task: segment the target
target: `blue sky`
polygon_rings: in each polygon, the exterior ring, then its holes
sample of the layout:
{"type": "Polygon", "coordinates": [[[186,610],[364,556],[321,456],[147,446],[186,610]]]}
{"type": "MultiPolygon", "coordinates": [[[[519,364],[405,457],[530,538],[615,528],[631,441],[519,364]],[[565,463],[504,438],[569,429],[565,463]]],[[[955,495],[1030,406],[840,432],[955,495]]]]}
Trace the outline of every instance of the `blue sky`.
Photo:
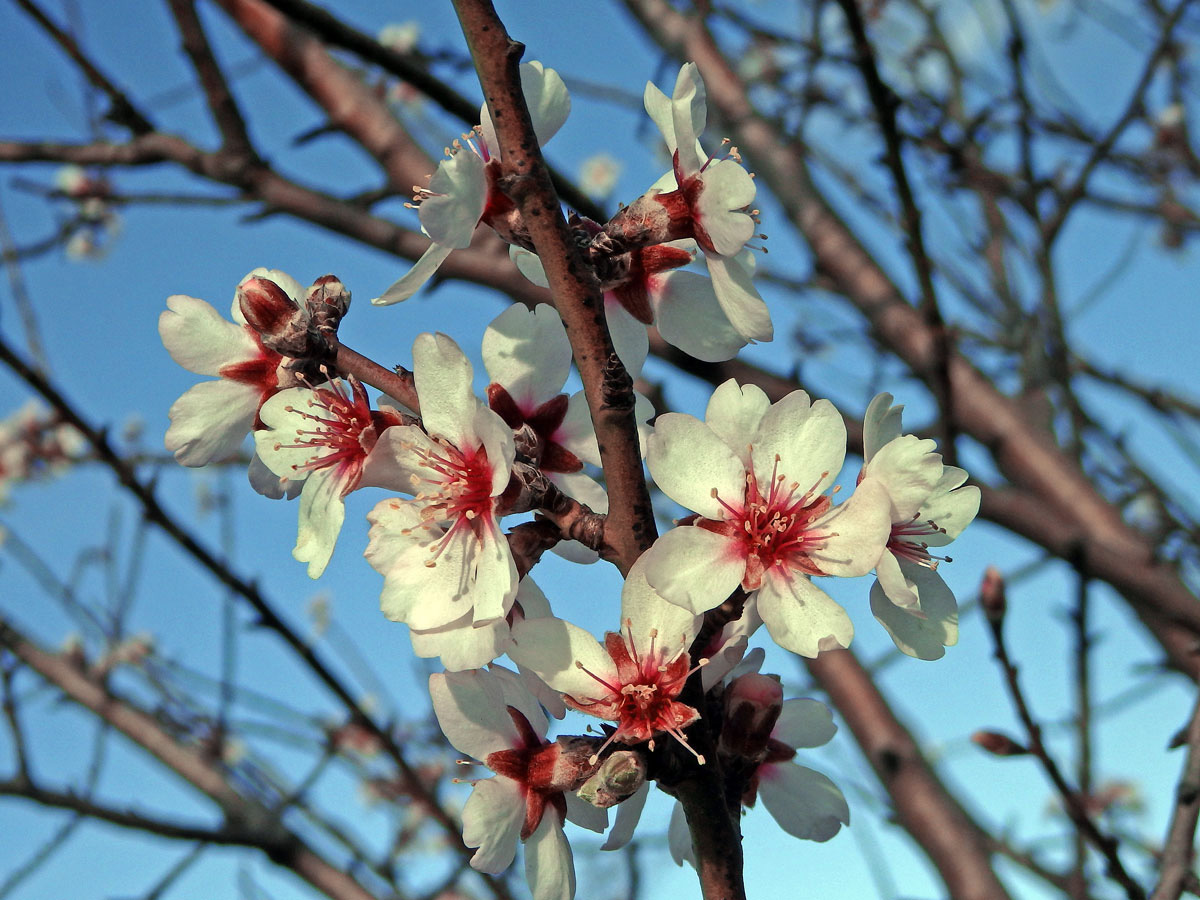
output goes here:
{"type": "MultiPolygon", "coordinates": [[[[104,261],[77,263],[52,253],[22,267],[58,383],[94,423],[142,425],[144,447],[159,449],[168,406],[197,379],[173,364],[157,337],[156,322],[167,295],[186,292],[224,309],[238,280],[255,265],[283,269],[305,283],[326,272],[337,273],[359,298],[341,330],[346,343],[384,363],[409,363],[412,338],[423,330],[446,329],[476,359],[483,330],[505,302],[477,288],[448,283],[399,307],[377,309],[364,302],[398,277],[408,264],[279,217],[242,224],[247,207],[183,210],[143,205],[124,212],[122,232],[104,261]]],[[[1070,323],[1071,337],[1095,359],[1156,384],[1195,385],[1193,351],[1199,340],[1195,248],[1165,252],[1152,226],[1083,215],[1067,230],[1057,251],[1064,308],[1071,309],[1106,285],[1070,323]],[[1132,247],[1131,261],[1113,275],[1109,267],[1132,247]]],[[[296,508],[259,499],[234,474],[165,470],[159,485],[164,501],[216,546],[221,538],[217,517],[196,514],[197,490],[228,489],[235,525],[232,559],[239,571],[256,578],[301,628],[310,598],[326,594],[340,626],[356,640],[396,707],[409,717],[426,709],[425,667],[410,656],[403,630],[378,613],[379,578],[360,558],[367,537],[362,518],[377,497],[353,496],[335,559],[317,585],[290,556],[296,508]]],[[[886,691],[984,821],[1054,850],[1064,830],[1044,815],[1049,790],[1031,761],[986,758],[965,740],[979,727],[1018,732],[993,665],[982,619],[966,611],[959,644],[940,662],[892,661],[882,676],[886,691]]],[[[852,803],[852,828],[824,846],[791,840],[760,808],[745,818],[748,885],[755,900],[798,896],[875,897],[867,858],[885,856],[896,896],[939,897],[937,882],[901,831],[881,821],[880,792],[848,735],[803,760],[838,780],[852,803]]],[[[500,4],[509,32],[569,81],[615,85],[637,97],[650,77],[669,90],[676,70],[645,43],[618,8],[567,0],[549,17],[538,4],[500,4]]],[[[197,98],[173,99],[191,80],[164,7],[124,1],[86,8],[85,44],[134,97],[159,96],[152,109],[165,128],[212,142],[197,98]]],[[[0,521],[47,554],[62,572],[81,549],[111,542],[121,559],[130,555],[138,520],[105,473],[91,467],[54,482],[19,489],[0,521]]],[[[133,602],[135,627],[153,632],[165,654],[212,674],[222,593],[161,537],[151,533],[133,602]]],[[[1103,717],[1099,730],[1097,774],[1136,780],[1147,799],[1146,831],[1160,836],[1181,759],[1163,749],[1188,712],[1188,692],[1172,680],[1149,681],[1142,702],[1103,717]]],[[[320,123],[301,94],[263,65],[238,80],[236,89],[268,158],[282,173],[323,172],[331,189],[350,192],[376,183],[371,165],[335,138],[293,147],[291,138],[320,123]]],[[[0,94],[0,137],[75,140],[84,133],[78,79],[13,5],[0,6],[0,30],[25,51],[0,94]]],[[[87,825],[53,863],[16,891],[14,898],[138,896],[185,849],[87,825]]],[[[1056,566],[1012,588],[1008,632],[1040,717],[1052,722],[1070,710],[1069,633],[1062,618],[1075,588],[1056,566]]],[[[662,172],[652,129],[641,111],[576,92],[572,117],[546,153],[570,174],[592,153],[605,151],[625,164],[614,197],[630,201],[662,172]]],[[[1066,98],[1100,124],[1119,111],[1136,71],[1125,36],[1085,23],[1054,49],[1053,68],[1066,98]]],[[[1095,588],[1096,697],[1104,702],[1137,682],[1139,668],[1158,658],[1122,604],[1103,586],[1095,588]]],[[[558,613],[598,632],[614,627],[619,584],[614,572],[579,571],[555,560],[535,572],[558,613]]],[[[1200,495],[1193,468],[1129,403],[1098,388],[1089,394],[1104,419],[1186,498],[1200,495]]],[[[213,850],[170,893],[181,900],[233,894],[246,871],[272,897],[306,897],[305,890],[258,859],[213,850]]],[[[208,806],[116,743],[101,781],[103,796],[128,801],[131,778],[139,785],[135,806],[208,816],[208,806]]],[[[955,544],[946,576],[962,601],[969,599],[987,564],[1015,572],[1038,558],[1033,549],[980,522],[955,544]]],[[[270,638],[248,631],[240,638],[239,675],[247,684],[286,690],[298,707],[332,716],[334,709],[270,638]]],[[[0,559],[0,609],[52,646],[74,627],[10,559],[0,559]]],[[[62,707],[29,720],[47,776],[80,785],[86,759],[79,714],[62,707]]],[[[385,22],[420,16],[423,48],[462,50],[450,5],[348,3],[338,13],[371,33],[385,22]]],[[[837,348],[804,366],[815,390],[859,411],[870,393],[869,361],[860,350],[837,348]]],[[[777,343],[753,348],[749,357],[768,368],[787,368],[791,330],[846,314],[835,301],[815,294],[801,303],[775,298],[777,343]]],[[[694,874],[671,865],[659,843],[669,806],[663,801],[645,820],[644,896],[695,896],[694,874]]],[[[9,800],[0,803],[5,862],[24,859],[63,819],[9,800]]],[[[40,238],[55,226],[56,208],[9,184],[10,168],[0,192],[10,229],[19,244],[40,238]]],[[[856,649],[865,662],[886,657],[891,643],[866,608],[867,580],[830,587],[856,620],[856,649]]],[[[978,15],[948,4],[945,21],[986,68],[999,46],[986,12],[978,15]]],[[[765,202],[763,222],[772,252],[764,264],[794,276],[807,272],[807,256],[765,202]]],[[[197,191],[199,184],[165,167],[113,174],[120,191],[197,191]]],[[[229,65],[253,58],[254,50],[215,11],[204,8],[219,55],[229,65]]],[[[653,365],[675,409],[699,413],[706,395],[703,386],[653,365]]],[[[370,844],[381,840],[386,813],[357,807],[339,812],[370,844]]],[[[620,883],[622,862],[609,857],[580,864],[580,885],[620,883]]],[[[937,253],[955,251],[954,221],[932,214],[927,238],[937,253]]],[[[803,694],[807,678],[795,660],[772,653],[767,667],[803,694]]],[[[929,409],[910,383],[884,383],[921,423],[929,409]]],[[[0,372],[0,416],[19,405],[27,392],[0,372]]],[[[875,151],[861,134],[846,136],[845,158],[865,166],[875,151]]],[[[795,21],[785,4],[765,2],[748,7],[766,23],[795,21]]],[[[11,295],[0,294],[0,327],[11,341],[20,335],[11,295]]],[[[104,578],[89,569],[79,587],[91,601],[104,597],[104,578]]],[[[444,130],[427,138],[435,152],[463,128],[430,115],[444,130]]],[[[332,778],[321,795],[345,801],[349,784],[332,778]]],[[[50,183],[55,167],[21,169],[22,177],[50,183]]],[[[896,259],[882,234],[868,233],[884,260],[896,259]]],[[[1061,26],[1062,5],[1041,23],[1046,34],[1061,26]]],[[[395,202],[387,212],[414,226],[416,217],[395,202]]],[[[1039,889],[1016,879],[1013,893],[1036,898],[1039,889]]],[[[458,80],[464,94],[479,96],[469,72],[458,80]]],[[[0,775],[9,759],[0,736],[0,775]]]]}

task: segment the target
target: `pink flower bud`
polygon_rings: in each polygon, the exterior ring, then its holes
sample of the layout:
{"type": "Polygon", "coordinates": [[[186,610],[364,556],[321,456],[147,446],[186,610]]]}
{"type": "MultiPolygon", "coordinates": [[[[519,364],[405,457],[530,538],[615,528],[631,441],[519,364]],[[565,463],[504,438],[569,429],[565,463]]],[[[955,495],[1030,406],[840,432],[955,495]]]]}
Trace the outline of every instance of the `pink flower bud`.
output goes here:
{"type": "Polygon", "coordinates": [[[240,308],[248,323],[265,338],[278,336],[288,329],[301,313],[296,303],[274,282],[266,278],[255,276],[248,279],[238,286],[237,297],[240,308]]]}
{"type": "Polygon", "coordinates": [[[756,673],[749,673],[732,680],[725,693],[725,717],[720,739],[722,753],[754,759],[765,753],[770,735],[782,710],[783,691],[778,677],[756,673]]]}
{"type": "Polygon", "coordinates": [[[1006,597],[1005,582],[1001,573],[995,566],[989,566],[985,572],[980,589],[980,603],[989,621],[994,624],[998,624],[1003,619],[1006,609],[1006,597]]]}
{"type": "Polygon", "coordinates": [[[977,731],[971,737],[971,741],[993,755],[1002,756],[1011,756],[1024,755],[1030,752],[1027,748],[1019,744],[1006,735],[992,731],[977,731]]]}

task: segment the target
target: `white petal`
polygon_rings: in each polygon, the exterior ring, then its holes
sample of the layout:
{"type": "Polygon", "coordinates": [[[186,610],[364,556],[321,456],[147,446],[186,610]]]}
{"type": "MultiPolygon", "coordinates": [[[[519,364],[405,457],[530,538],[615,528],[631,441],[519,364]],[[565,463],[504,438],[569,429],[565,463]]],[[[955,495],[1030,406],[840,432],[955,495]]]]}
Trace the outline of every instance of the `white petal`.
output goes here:
{"type": "Polygon", "coordinates": [[[472,389],[473,370],[470,362],[453,339],[444,334],[422,333],[416,338],[413,345],[413,373],[424,425],[429,434],[443,437],[460,447],[477,445],[469,439],[474,437],[473,418],[480,404],[472,389]]]}
{"type": "Polygon", "coordinates": [[[691,613],[698,615],[723,603],[741,583],[746,574],[746,561],[738,543],[700,527],[690,525],[676,527],[658,538],[655,544],[642,556],[647,557],[645,571],[647,581],[663,598],[691,613]]]}
{"type": "Polygon", "coordinates": [[[931,546],[943,546],[954,540],[977,515],[981,498],[980,489],[973,485],[967,485],[940,495],[935,490],[927,503],[921,508],[920,515],[921,520],[931,519],[945,532],[923,538],[931,546]]]}
{"type": "Polygon", "coordinates": [[[526,841],[524,858],[526,878],[533,900],[570,900],[574,897],[576,884],[571,850],[555,811],[548,806],[538,827],[526,841]]]}
{"type": "Polygon", "coordinates": [[[344,520],[345,512],[343,498],[346,483],[334,468],[322,468],[313,472],[306,480],[300,496],[298,535],[292,556],[297,560],[308,563],[308,576],[313,579],[319,578],[329,562],[344,520]]]}
{"type": "Polygon", "coordinates": [[[506,620],[500,619],[479,627],[473,625],[473,613],[469,611],[458,619],[439,628],[424,631],[411,629],[409,635],[414,654],[423,658],[439,658],[446,671],[453,672],[479,668],[498,658],[506,652],[510,642],[510,629],[506,620]]]}
{"type": "Polygon", "coordinates": [[[504,705],[512,707],[522,714],[535,733],[544,739],[549,727],[548,720],[536,697],[530,690],[522,676],[503,666],[491,665],[487,671],[501,687],[504,705]]]}
{"type": "Polygon", "coordinates": [[[685,63],[680,69],[672,96],[672,118],[677,150],[679,154],[679,167],[686,175],[698,172],[704,161],[704,155],[697,138],[706,125],[706,95],[705,86],[695,63],[685,63]]]}
{"type": "Polygon", "coordinates": [[[731,359],[748,341],[735,329],[718,300],[712,281],[698,273],[680,270],[664,273],[657,281],[652,300],[655,304],[656,324],[663,339],[699,360],[709,362],[731,359]]]}
{"type": "Polygon", "coordinates": [[[674,152],[676,146],[671,99],[654,84],[648,81],[644,90],[643,102],[645,110],[662,134],[670,152],[674,152]]]}
{"type": "Polygon", "coordinates": [[[902,417],[903,405],[893,405],[893,396],[889,393],[880,393],[873,398],[864,415],[863,425],[864,443],[864,459],[868,463],[880,449],[902,433],[902,417]]]}
{"type": "Polygon", "coordinates": [[[525,804],[519,783],[501,775],[477,782],[463,809],[463,841],[469,847],[479,847],[469,863],[476,870],[491,874],[500,874],[513,862],[525,814],[525,804]]]}
{"type": "Polygon", "coordinates": [[[750,274],[737,258],[705,253],[705,260],[717,299],[732,327],[747,341],[771,341],[773,337],[773,328],[768,307],[754,287],[750,274]]]}
{"type": "Polygon", "coordinates": [[[685,814],[682,804],[676,801],[670,820],[668,834],[668,846],[672,857],[678,865],[682,866],[685,860],[695,868],[695,860],[690,833],[685,814]]]}
{"type": "Polygon", "coordinates": [[[168,310],[160,314],[159,321],[159,333],[164,345],[176,363],[188,370],[201,375],[217,376],[223,366],[257,358],[262,351],[247,329],[224,319],[208,302],[183,295],[174,295],[167,299],[168,310]]]}
{"type": "Polygon", "coordinates": [[[599,808],[581,799],[577,794],[567,791],[564,795],[567,808],[567,820],[578,826],[602,835],[608,827],[608,813],[606,809],[599,808]]]}
{"type": "Polygon", "coordinates": [[[387,306],[407,299],[415,294],[433,275],[453,250],[451,246],[432,243],[407,273],[394,283],[380,296],[372,299],[371,304],[379,306],[387,306]]]}
{"type": "Polygon", "coordinates": [[[616,353],[631,376],[635,378],[640,374],[648,354],[649,342],[646,326],[635,318],[618,302],[606,300],[604,306],[608,328],[616,353]]]}
{"type": "Polygon", "coordinates": [[[498,496],[506,489],[510,479],[516,451],[513,433],[500,416],[482,403],[476,410],[470,422],[469,433],[463,436],[460,447],[471,447],[482,446],[486,453],[491,472],[491,496],[498,496]]]}
{"type": "Polygon", "coordinates": [[[678,605],[668,602],[653,589],[646,580],[647,554],[643,553],[630,569],[623,587],[621,601],[621,624],[629,622],[631,633],[640,640],[656,631],[659,646],[668,649],[690,646],[703,618],[678,605]]]}
{"type": "Polygon", "coordinates": [[[618,805],[615,820],[605,842],[601,847],[602,850],[617,850],[627,845],[632,838],[650,792],[650,782],[646,781],[628,798],[618,805]]]}
{"type": "Polygon", "coordinates": [[[755,442],[754,451],[755,470],[760,487],[768,485],[776,473],[786,476],[786,484],[797,484],[799,494],[811,490],[820,495],[834,482],[843,464],[846,450],[846,431],[842,417],[827,400],[819,400],[810,405],[808,396],[802,391],[795,391],[776,402],[763,416],[755,442]]]}
{"type": "Polygon", "coordinates": [[[256,453],[252,458],[248,468],[248,479],[253,489],[262,496],[272,499],[285,499],[292,500],[299,495],[303,486],[303,482],[280,478],[265,465],[256,453]]]}
{"type": "Polygon", "coordinates": [[[892,552],[885,550],[878,562],[876,568],[877,582],[890,601],[896,605],[906,609],[920,611],[920,602],[915,587],[904,575],[899,560],[892,552]]]}
{"type": "Polygon", "coordinates": [[[848,647],[853,637],[853,625],[844,609],[802,575],[785,579],[770,569],[757,595],[758,611],[774,642],[783,648],[810,658],[815,658],[821,650],[848,647]]]}
{"type": "Polygon", "coordinates": [[[231,456],[238,451],[254,423],[260,393],[256,387],[224,379],[196,384],[175,401],[168,412],[171,422],[165,436],[165,446],[182,465],[196,467],[231,456]]]}
{"type": "Polygon", "coordinates": [[[548,280],[540,260],[536,253],[515,245],[509,245],[509,252],[510,258],[524,277],[535,285],[545,288],[549,286],[548,280]]]}
{"type": "Polygon", "coordinates": [[[748,447],[770,405],[770,400],[762,389],[753,384],[739,385],[735,379],[730,379],[717,387],[710,398],[706,409],[705,422],[742,460],[749,469],[749,458],[748,447]]]}
{"type": "Polygon", "coordinates": [[[530,413],[543,403],[560,393],[570,371],[571,348],[558,313],[550,305],[540,304],[531,311],[522,304],[512,304],[487,327],[482,342],[482,356],[490,381],[504,387],[524,413],[530,413]]]}
{"type": "Polygon", "coordinates": [[[755,234],[755,221],[742,209],[754,201],[755,190],[754,180],[740,164],[731,159],[722,159],[710,163],[701,175],[702,189],[694,204],[693,213],[697,223],[707,234],[716,253],[724,257],[732,257],[742,251],[755,234]]]}
{"type": "Polygon", "coordinates": [[[516,595],[518,583],[518,574],[507,539],[493,523],[492,527],[484,529],[479,539],[468,538],[468,547],[473,549],[473,560],[468,561],[468,572],[474,565],[473,582],[470,588],[470,599],[474,612],[474,624],[481,625],[506,616],[516,595]]]}
{"type": "MultiPolygon", "coordinates": [[[[570,97],[565,85],[556,70],[544,68],[540,61],[531,61],[520,65],[522,89],[530,114],[539,145],[543,145],[553,137],[565,122],[570,112],[570,97]]],[[[481,131],[492,155],[499,155],[500,149],[488,107],[484,103],[480,113],[481,131]]]]}
{"type": "Polygon", "coordinates": [[[842,792],[829,778],[811,769],[789,762],[759,768],[760,782],[759,791],[764,805],[784,831],[798,838],[821,842],[829,840],[839,831],[842,824],[849,825],[849,810],[842,792]]]}
{"type": "Polygon", "coordinates": [[[837,731],[830,709],[819,701],[806,698],[785,700],[776,725],[771,734],[772,738],[795,748],[811,748],[821,746],[829,742],[837,731]]]}
{"type": "Polygon", "coordinates": [[[651,476],[666,495],[683,506],[708,518],[724,519],[725,509],[713,494],[714,489],[728,503],[740,505],[745,495],[745,469],[739,458],[721,438],[703,422],[689,415],[676,413],[668,413],[659,417],[655,425],[655,432],[648,442],[648,465],[651,476]]]}
{"type": "Polygon", "coordinates": [[[843,577],[855,577],[865,574],[875,568],[884,551],[891,532],[890,499],[885,489],[878,482],[868,479],[858,485],[851,497],[814,524],[813,528],[831,532],[822,549],[814,552],[813,558],[825,574],[843,577]]]}
{"type": "Polygon", "coordinates": [[[567,410],[562,423],[554,436],[556,441],[584,462],[596,465],[601,465],[598,445],[584,391],[579,391],[569,397],[567,410]]]}
{"type": "Polygon", "coordinates": [[[305,415],[312,405],[314,394],[310,388],[288,388],[268,398],[259,411],[259,417],[267,428],[256,431],[254,435],[258,455],[266,466],[279,477],[302,481],[309,475],[305,466],[316,454],[312,446],[296,446],[299,433],[312,430],[312,420],[305,415]]]}
{"type": "Polygon", "coordinates": [[[489,671],[480,670],[432,674],[429,680],[429,691],[440,728],[452,745],[460,752],[482,762],[491,753],[516,746],[521,738],[506,708],[502,685],[489,671]]]}
{"type": "Polygon", "coordinates": [[[941,455],[935,452],[936,443],[929,439],[920,439],[913,435],[902,435],[881,448],[875,453],[865,470],[867,477],[879,479],[888,491],[892,505],[891,517],[894,524],[910,521],[930,495],[941,477],[943,469],[941,455]]]}
{"type": "Polygon", "coordinates": [[[455,249],[464,249],[470,245],[472,237],[486,206],[488,189],[483,159],[469,148],[464,148],[440,162],[427,187],[431,194],[425,196],[420,205],[419,212],[422,229],[435,244],[455,249]]]}
{"type": "Polygon", "coordinates": [[[877,580],[871,589],[870,603],[873,614],[888,632],[898,649],[912,657],[928,660],[940,659],[944,654],[944,647],[954,645],[958,638],[958,619],[956,599],[938,574],[923,567],[913,566],[905,572],[917,584],[921,603],[919,614],[899,607],[890,601],[877,580]]]}
{"type": "Polygon", "coordinates": [[[561,692],[579,698],[592,698],[604,690],[593,676],[612,682],[617,678],[615,664],[604,648],[590,633],[562,619],[551,617],[520,622],[513,627],[514,646],[509,650],[510,658],[535,672],[552,687],[561,692]]]}

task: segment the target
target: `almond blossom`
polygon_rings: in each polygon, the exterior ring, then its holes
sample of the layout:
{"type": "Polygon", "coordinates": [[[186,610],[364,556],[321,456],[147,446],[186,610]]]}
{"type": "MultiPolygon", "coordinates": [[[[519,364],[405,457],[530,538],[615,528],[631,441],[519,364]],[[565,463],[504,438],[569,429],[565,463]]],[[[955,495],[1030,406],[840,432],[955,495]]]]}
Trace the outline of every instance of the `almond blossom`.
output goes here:
{"type": "MultiPolygon", "coordinates": [[[[167,298],[168,310],[159,317],[159,332],[163,343],[175,361],[188,370],[200,375],[217,376],[218,380],[203,382],[187,390],[169,409],[170,424],[164,443],[182,465],[199,467],[237,452],[247,434],[259,423],[258,412],[264,402],[280,390],[297,384],[285,367],[286,357],[265,347],[256,330],[248,325],[236,293],[231,309],[232,322],[225,320],[209,303],[182,294],[167,298]]],[[[239,295],[255,279],[268,280],[298,305],[305,295],[299,283],[281,271],[256,268],[238,283],[239,295]]]]}
{"type": "Polygon", "coordinates": [[[691,749],[682,730],[699,718],[698,711],[677,699],[693,669],[688,652],[702,619],[660,598],[645,580],[644,556],[630,569],[622,593],[620,632],[608,632],[602,645],[588,632],[567,621],[552,617],[522,622],[513,628],[513,646],[508,650],[510,658],[527,667],[562,694],[569,708],[618,723],[594,759],[614,741],[628,745],[647,742],[653,750],[656,735],[668,734],[686,748],[691,749]]]}
{"type": "Polygon", "coordinates": [[[365,557],[385,578],[381,602],[385,615],[419,630],[440,628],[471,612],[476,626],[506,616],[516,594],[518,577],[511,551],[499,525],[503,492],[508,485],[515,454],[512,432],[497,414],[481,404],[472,391],[472,366],[456,343],[445,334],[419,334],[413,345],[413,374],[424,426],[402,425],[390,428],[379,438],[408,480],[404,490],[415,495],[411,500],[392,498],[379,503],[368,517],[372,525],[365,557]]]}
{"type": "Polygon", "coordinates": [[[961,468],[942,465],[940,455],[933,452],[934,443],[902,432],[902,406],[892,404],[892,394],[881,393],[871,401],[864,418],[864,466],[859,482],[877,481],[885,486],[891,498],[891,533],[876,569],[877,580],[871,591],[871,609],[904,654],[924,659],[937,659],[944,655],[944,647],[957,643],[957,602],[937,570],[939,563],[950,559],[933,556],[928,548],[946,546],[977,516],[981,494],[977,487],[964,484],[969,474],[961,468]]]}
{"type": "Polygon", "coordinates": [[[393,426],[403,425],[405,418],[393,408],[371,409],[364,387],[353,376],[343,383],[339,378],[313,388],[289,388],[271,396],[258,412],[263,428],[255,433],[258,459],[283,483],[301,481],[298,539],[292,555],[299,561],[308,563],[309,578],[319,578],[329,562],[344,519],[344,497],[361,486],[375,486],[401,490],[408,482],[385,446],[384,452],[375,453],[380,435],[393,426]]]}
{"type": "MultiPolygon", "coordinates": [[[[372,302],[377,305],[389,305],[409,298],[429,280],[453,250],[467,248],[479,223],[488,224],[511,243],[518,243],[519,215],[512,201],[497,188],[496,181],[500,172],[500,149],[488,109],[485,104],[481,110],[481,123],[473,134],[464,138],[465,144],[455,141],[425,188],[415,187],[414,204],[418,205],[422,231],[431,239],[431,245],[409,271],[372,302]]],[[[556,70],[544,68],[540,62],[532,61],[520,66],[523,91],[540,145],[548,141],[561,127],[570,111],[570,97],[556,70]]]]}
{"type": "Polygon", "coordinates": [[[751,175],[741,166],[735,150],[721,158],[706,155],[698,140],[707,120],[705,85],[694,62],[681,67],[671,98],[648,82],[644,97],[645,109],[659,128],[672,155],[674,189],[656,186],[611,221],[605,230],[615,237],[634,240],[636,231],[653,232],[657,241],[693,238],[704,253],[715,296],[733,329],[746,341],[770,341],[774,336],[768,308],[753,286],[749,269],[736,257],[755,235],[754,211],[748,210],[757,192],[751,175]]]}
{"type": "MultiPolygon", "coordinates": [[[[571,850],[563,831],[571,793],[590,773],[562,752],[561,745],[544,739],[549,724],[536,699],[523,685],[516,674],[499,666],[490,669],[431,675],[429,684],[434,710],[443,733],[455,748],[482,762],[496,773],[494,778],[477,781],[462,813],[464,844],[477,848],[470,865],[480,871],[498,875],[513,862],[518,841],[525,842],[525,872],[534,900],[571,900],[575,892],[575,878],[571,850]]],[[[607,815],[581,803],[571,803],[571,820],[594,830],[603,830],[607,815]]]]}
{"type": "Polygon", "coordinates": [[[810,580],[812,576],[833,575],[853,578],[874,568],[890,530],[889,501],[886,490],[876,480],[865,480],[848,500],[835,507],[827,494],[843,465],[847,434],[839,412],[826,400],[811,401],[806,393],[797,390],[772,405],[763,390],[751,385],[740,386],[731,379],[717,388],[709,402],[704,422],[686,414],[666,414],[658,418],[647,450],[650,474],[668,497],[699,514],[663,535],[647,553],[646,579],[666,599],[699,614],[718,605],[739,587],[747,592],[776,644],[811,658],[823,649],[848,646],[854,629],[844,610],[810,580]]]}

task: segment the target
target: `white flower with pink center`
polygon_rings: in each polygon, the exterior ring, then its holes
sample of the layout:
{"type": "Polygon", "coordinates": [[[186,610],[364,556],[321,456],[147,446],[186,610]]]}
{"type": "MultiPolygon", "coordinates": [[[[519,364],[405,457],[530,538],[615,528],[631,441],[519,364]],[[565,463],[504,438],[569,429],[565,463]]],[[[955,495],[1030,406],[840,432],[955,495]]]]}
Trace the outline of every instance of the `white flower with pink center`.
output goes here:
{"type": "Polygon", "coordinates": [[[945,647],[957,643],[957,601],[937,569],[950,558],[934,556],[929,550],[950,544],[977,515],[980,501],[979,488],[964,484],[969,474],[961,468],[943,465],[933,442],[902,433],[902,406],[892,406],[892,395],[883,392],[873,399],[864,417],[864,467],[859,482],[877,481],[885,486],[891,498],[891,529],[886,548],[876,567],[877,580],[871,591],[871,609],[904,653],[924,660],[943,657],[945,647]]]}
{"type": "Polygon", "coordinates": [[[670,99],[650,82],[645,89],[644,106],[662,133],[673,158],[673,172],[676,189],[654,194],[652,198],[665,210],[671,223],[670,238],[694,238],[704,253],[716,298],[731,325],[747,341],[770,341],[774,336],[768,308],[753,286],[750,273],[736,257],[755,235],[756,223],[751,207],[756,191],[753,179],[732,150],[731,155],[719,158],[706,155],[698,139],[707,119],[705,85],[694,62],[682,66],[670,99]]]}
{"type": "MultiPolygon", "coordinates": [[[[295,386],[291,376],[280,366],[287,360],[278,353],[264,347],[256,331],[247,324],[236,294],[231,309],[232,322],[225,320],[208,302],[180,294],[167,299],[168,310],[160,315],[158,333],[175,361],[191,372],[219,378],[190,387],[172,406],[169,412],[171,422],[164,443],[182,465],[197,467],[232,455],[238,450],[247,434],[260,423],[257,416],[264,401],[283,388],[295,386]]],[[[285,273],[258,267],[241,280],[238,288],[252,278],[265,278],[276,285],[299,305],[306,295],[298,283],[285,273]]]]}
{"type": "Polygon", "coordinates": [[[513,862],[518,842],[525,843],[525,874],[535,900],[570,900],[574,896],[575,880],[571,850],[562,829],[565,818],[592,830],[602,831],[608,822],[604,811],[586,806],[571,793],[587,775],[561,754],[559,744],[544,739],[549,725],[536,697],[527,690],[517,675],[501,667],[432,675],[429,684],[434,710],[443,733],[456,749],[484,763],[497,774],[494,778],[477,781],[462,813],[464,844],[477,848],[470,865],[480,871],[497,875],[513,862]]]}
{"type": "Polygon", "coordinates": [[[390,427],[401,425],[405,420],[396,410],[386,407],[373,411],[363,386],[352,377],[346,383],[338,379],[314,388],[290,388],[273,395],[259,410],[263,428],[255,433],[258,459],[284,484],[302,482],[297,542],[292,555],[299,561],[308,563],[308,576],[318,579],[329,562],[344,520],[344,497],[361,486],[376,486],[399,490],[405,486],[405,475],[387,452],[374,453],[380,434],[390,427]]]}
{"type": "MultiPolygon", "coordinates": [[[[500,172],[499,145],[485,104],[481,110],[481,124],[472,135],[454,143],[425,188],[414,187],[422,230],[432,241],[430,247],[406,274],[371,302],[377,305],[389,305],[409,298],[429,280],[453,250],[467,248],[479,223],[491,226],[507,240],[512,237],[515,221],[519,216],[511,200],[498,189],[496,182],[500,172]]],[[[570,110],[570,97],[556,70],[544,68],[538,61],[521,64],[522,87],[540,146],[548,141],[564,123],[570,110]]]]}
{"type": "Polygon", "coordinates": [[[366,558],[385,578],[381,603],[386,616],[420,630],[440,628],[471,612],[476,626],[505,617],[517,592],[518,577],[511,551],[499,525],[502,495],[508,484],[515,455],[512,432],[498,415],[480,403],[472,391],[472,367],[458,346],[444,334],[420,334],[413,345],[413,372],[424,426],[404,425],[389,429],[380,439],[407,480],[403,490],[414,494],[413,500],[392,499],[381,502],[368,517],[372,525],[366,558]]]}
{"type": "Polygon", "coordinates": [[[684,414],[666,414],[657,419],[647,455],[651,475],[667,496],[699,514],[663,535],[647,553],[647,581],[666,599],[699,614],[718,605],[739,587],[748,592],[776,644],[811,658],[821,650],[848,646],[854,629],[844,610],[810,580],[814,575],[859,576],[871,570],[879,559],[890,529],[888,492],[876,481],[866,480],[846,502],[834,507],[828,494],[843,464],[847,435],[840,415],[827,400],[810,401],[806,393],[797,390],[772,405],[762,389],[730,380],[716,388],[703,421],[684,414]]]}
{"type": "Polygon", "coordinates": [[[629,571],[622,594],[621,631],[608,633],[603,644],[574,624],[554,617],[528,620],[515,626],[509,656],[541,677],[551,687],[561,692],[569,708],[615,722],[617,726],[596,756],[614,741],[629,745],[647,742],[653,750],[655,736],[666,733],[691,751],[683,730],[699,718],[699,712],[677,699],[693,669],[688,652],[702,619],[660,598],[646,581],[644,564],[641,559],[629,571]]]}

